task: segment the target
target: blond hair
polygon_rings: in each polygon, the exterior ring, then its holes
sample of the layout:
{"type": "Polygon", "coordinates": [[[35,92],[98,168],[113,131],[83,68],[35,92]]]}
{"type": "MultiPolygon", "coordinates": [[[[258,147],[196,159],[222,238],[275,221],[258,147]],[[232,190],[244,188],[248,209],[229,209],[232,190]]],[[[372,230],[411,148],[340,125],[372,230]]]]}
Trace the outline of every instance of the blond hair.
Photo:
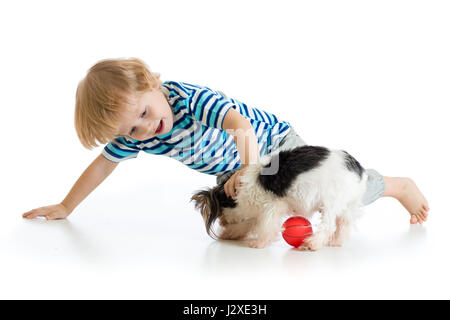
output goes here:
{"type": "Polygon", "coordinates": [[[146,64],[141,60],[137,58],[130,58],[128,59],[105,59],[98,62],[90,68],[85,78],[79,82],[76,93],[75,114],[75,128],[82,145],[88,149],[98,146],[98,142],[103,144],[113,140],[118,136],[119,118],[119,112],[123,109],[124,105],[129,103],[127,96],[139,94],[152,89],[151,87],[155,84],[162,85],[159,73],[152,73],[146,64]]]}

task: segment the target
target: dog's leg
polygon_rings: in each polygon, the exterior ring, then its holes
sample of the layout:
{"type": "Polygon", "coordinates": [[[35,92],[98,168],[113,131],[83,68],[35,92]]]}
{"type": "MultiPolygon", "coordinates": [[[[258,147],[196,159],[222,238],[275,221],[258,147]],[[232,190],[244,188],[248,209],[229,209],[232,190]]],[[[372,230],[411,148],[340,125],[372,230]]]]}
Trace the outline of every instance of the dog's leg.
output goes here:
{"type": "Polygon", "coordinates": [[[299,248],[301,250],[311,250],[315,251],[320,249],[324,246],[329,243],[333,236],[336,230],[336,219],[337,215],[335,210],[331,209],[328,207],[324,207],[322,210],[322,220],[318,228],[311,237],[307,238],[299,248]]]}
{"type": "Polygon", "coordinates": [[[343,245],[343,241],[347,239],[350,232],[350,220],[345,216],[339,216],[341,217],[336,217],[336,230],[328,243],[329,246],[339,247],[343,245]]]}
{"type": "Polygon", "coordinates": [[[223,224],[223,229],[219,235],[219,239],[226,240],[244,240],[247,236],[250,230],[254,224],[256,219],[252,218],[248,218],[250,219],[239,221],[241,222],[223,224]]]}
{"type": "Polygon", "coordinates": [[[255,238],[248,241],[249,247],[258,248],[262,248],[266,246],[276,239],[281,229],[281,221],[280,219],[283,214],[283,210],[286,210],[285,206],[281,205],[277,203],[270,203],[272,204],[267,204],[264,211],[256,217],[255,223],[252,229],[251,228],[250,234],[255,236],[255,238]]]}
{"type": "Polygon", "coordinates": [[[337,226],[336,231],[333,235],[332,239],[330,241],[329,245],[334,246],[341,246],[344,241],[348,239],[352,228],[354,225],[355,219],[360,216],[362,212],[360,207],[361,207],[360,203],[359,198],[357,200],[349,204],[348,208],[344,211],[342,215],[338,216],[336,219],[336,224],[337,226]]]}

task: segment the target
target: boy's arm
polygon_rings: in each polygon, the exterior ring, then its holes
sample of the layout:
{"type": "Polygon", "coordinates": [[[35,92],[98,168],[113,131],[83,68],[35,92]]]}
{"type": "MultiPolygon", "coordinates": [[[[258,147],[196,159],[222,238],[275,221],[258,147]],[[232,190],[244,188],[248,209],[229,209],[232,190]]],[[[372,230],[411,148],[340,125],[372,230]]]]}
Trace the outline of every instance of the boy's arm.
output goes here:
{"type": "Polygon", "coordinates": [[[66,218],[101,182],[116,168],[118,163],[115,163],[106,159],[100,154],[89,166],[75,183],[63,201],[59,204],[34,209],[23,214],[23,218],[34,218],[38,216],[42,216],[49,220],[61,218],[66,218]]]}
{"type": "Polygon", "coordinates": [[[251,164],[256,164],[259,160],[259,149],[256,135],[253,127],[249,121],[233,108],[231,108],[226,114],[222,126],[223,129],[233,136],[237,147],[241,162],[241,169],[233,174],[224,185],[224,191],[228,197],[236,198],[237,192],[240,184],[239,177],[246,169],[251,164]]]}
{"type": "Polygon", "coordinates": [[[255,164],[259,159],[259,149],[256,135],[253,127],[250,122],[237,111],[235,109],[231,108],[226,114],[223,121],[222,128],[229,134],[233,135],[240,158],[241,162],[241,167],[242,169],[246,168],[249,164],[255,164]]]}

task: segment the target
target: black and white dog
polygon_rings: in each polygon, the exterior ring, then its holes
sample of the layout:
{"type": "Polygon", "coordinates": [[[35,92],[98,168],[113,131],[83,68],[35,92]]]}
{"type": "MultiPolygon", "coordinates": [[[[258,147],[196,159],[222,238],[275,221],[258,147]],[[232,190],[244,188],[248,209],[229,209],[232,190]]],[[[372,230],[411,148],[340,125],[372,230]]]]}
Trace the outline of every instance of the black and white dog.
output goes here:
{"type": "Polygon", "coordinates": [[[349,154],[342,150],[333,150],[317,146],[303,146],[260,158],[259,164],[250,165],[241,177],[242,184],[235,200],[226,196],[223,183],[214,187],[199,191],[192,196],[196,209],[200,210],[208,233],[212,238],[246,240],[249,246],[262,248],[279,237],[283,220],[290,215],[300,215],[308,219],[316,212],[321,212],[321,222],[312,236],[306,239],[299,249],[306,250],[317,250],[324,246],[340,246],[347,237],[355,219],[360,213],[361,199],[366,189],[367,175],[364,168],[349,154]],[[279,169],[273,174],[263,174],[264,169],[267,169],[275,159],[279,169]],[[222,228],[218,237],[214,231],[213,225],[218,218],[222,228]]]}

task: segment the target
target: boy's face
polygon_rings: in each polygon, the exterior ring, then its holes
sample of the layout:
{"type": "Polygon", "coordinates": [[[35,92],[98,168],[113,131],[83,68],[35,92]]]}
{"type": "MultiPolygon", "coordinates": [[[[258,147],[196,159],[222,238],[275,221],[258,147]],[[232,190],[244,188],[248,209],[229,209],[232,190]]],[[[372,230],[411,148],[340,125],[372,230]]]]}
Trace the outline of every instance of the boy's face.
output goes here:
{"type": "Polygon", "coordinates": [[[139,95],[128,96],[130,104],[124,106],[124,107],[120,113],[120,119],[119,136],[130,137],[137,140],[146,140],[154,137],[158,135],[164,134],[172,130],[173,126],[173,115],[172,110],[163,93],[159,89],[159,85],[154,85],[151,90],[139,95]]]}

